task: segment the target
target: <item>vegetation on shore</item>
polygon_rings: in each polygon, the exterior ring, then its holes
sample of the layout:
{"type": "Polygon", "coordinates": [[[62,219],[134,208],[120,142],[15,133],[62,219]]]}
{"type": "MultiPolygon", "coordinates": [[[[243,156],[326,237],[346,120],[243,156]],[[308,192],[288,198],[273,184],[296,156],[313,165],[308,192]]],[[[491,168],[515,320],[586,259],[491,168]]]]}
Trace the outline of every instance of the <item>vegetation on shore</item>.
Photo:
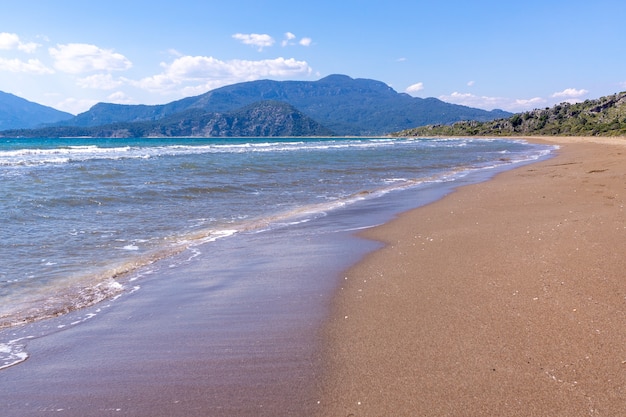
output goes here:
{"type": "Polygon", "coordinates": [[[485,122],[471,121],[463,121],[448,125],[430,125],[396,132],[392,136],[541,136],[626,136],[626,91],[616,94],[575,104],[563,103],[556,105],[551,108],[539,109],[516,114],[508,118],[485,122]]]}

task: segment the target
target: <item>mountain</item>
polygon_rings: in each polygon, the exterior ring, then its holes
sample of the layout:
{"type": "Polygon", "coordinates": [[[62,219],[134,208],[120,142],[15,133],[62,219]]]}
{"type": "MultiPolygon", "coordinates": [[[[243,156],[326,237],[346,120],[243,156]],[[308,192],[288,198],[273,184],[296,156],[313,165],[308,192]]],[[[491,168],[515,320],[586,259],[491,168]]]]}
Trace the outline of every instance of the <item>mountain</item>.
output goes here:
{"type": "Polygon", "coordinates": [[[508,118],[487,122],[465,121],[446,126],[442,125],[432,125],[403,131],[393,134],[397,136],[505,136],[522,135],[526,136],[539,135],[583,136],[626,136],[626,91],[616,94],[574,104],[562,103],[549,108],[535,110],[517,114],[508,118]]]}
{"type": "Polygon", "coordinates": [[[11,94],[0,91],[0,130],[27,128],[31,128],[48,123],[53,123],[73,118],[72,114],[59,111],[55,109],[35,103],[29,101],[11,94]]]}
{"type": "Polygon", "coordinates": [[[332,75],[316,81],[279,81],[263,80],[240,83],[219,88],[198,96],[190,97],[162,105],[125,105],[102,103],[97,104],[87,111],[57,125],[88,127],[124,122],[134,122],[157,121],[191,109],[199,109],[209,113],[223,113],[232,112],[252,104],[269,100],[287,103],[306,115],[339,135],[379,135],[428,124],[447,124],[463,120],[473,120],[486,121],[510,116],[510,113],[499,110],[488,111],[446,103],[434,98],[414,98],[406,94],[398,93],[382,82],[368,79],[354,79],[344,75],[332,75]]]}
{"type": "Polygon", "coordinates": [[[189,137],[193,136],[208,137],[226,137],[329,136],[333,137],[334,133],[288,104],[274,101],[265,101],[255,103],[235,111],[223,113],[214,113],[195,108],[190,109],[153,121],[116,122],[100,126],[50,126],[36,129],[0,131],[0,136],[40,137],[77,137],[81,136],[100,137],[189,137]]]}

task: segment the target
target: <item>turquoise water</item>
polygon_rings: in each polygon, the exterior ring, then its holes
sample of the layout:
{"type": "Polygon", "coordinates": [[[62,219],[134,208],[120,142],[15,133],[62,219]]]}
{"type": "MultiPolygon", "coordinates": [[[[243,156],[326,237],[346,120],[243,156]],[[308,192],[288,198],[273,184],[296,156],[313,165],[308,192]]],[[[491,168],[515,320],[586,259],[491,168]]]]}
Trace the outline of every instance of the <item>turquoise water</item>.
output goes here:
{"type": "Polygon", "coordinates": [[[272,230],[308,223],[307,233],[317,234],[316,221],[335,211],[376,201],[382,204],[390,193],[417,192],[423,187],[454,183],[471,173],[491,171],[542,158],[551,152],[551,147],[510,140],[361,138],[263,139],[4,139],[0,143],[0,211],[3,217],[0,242],[0,327],[10,327],[75,310],[129,290],[128,277],[140,275],[152,263],[178,255],[195,247],[243,233],[267,233],[270,237],[272,230]]]}

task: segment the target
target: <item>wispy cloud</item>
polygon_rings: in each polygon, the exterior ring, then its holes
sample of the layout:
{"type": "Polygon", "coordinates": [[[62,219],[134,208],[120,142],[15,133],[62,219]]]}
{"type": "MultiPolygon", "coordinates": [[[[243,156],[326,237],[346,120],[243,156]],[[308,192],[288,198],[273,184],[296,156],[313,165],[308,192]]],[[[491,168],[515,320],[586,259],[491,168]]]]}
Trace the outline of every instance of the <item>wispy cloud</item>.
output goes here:
{"type": "Polygon", "coordinates": [[[551,96],[553,98],[558,99],[559,102],[565,102],[573,104],[583,101],[582,99],[588,92],[587,90],[583,89],[568,88],[562,91],[553,93],[551,96]]]}
{"type": "MultiPolygon", "coordinates": [[[[84,99],[72,97],[68,97],[53,105],[56,108],[74,114],[78,114],[85,111],[102,100],[90,99],[84,99]]],[[[136,101],[126,93],[122,91],[117,91],[110,94],[104,99],[107,103],[126,104],[136,104],[136,101]]]]}
{"type": "MultiPolygon", "coordinates": [[[[511,111],[524,111],[531,110],[545,105],[549,102],[543,98],[539,97],[535,97],[530,99],[513,99],[513,105],[510,107],[511,111]]],[[[505,109],[507,107],[501,107],[505,109]]]]}
{"type": "Polygon", "coordinates": [[[55,108],[74,114],[82,112],[96,104],[99,100],[91,99],[81,99],[72,97],[68,97],[59,102],[54,105],[55,108]]]}
{"type": "Polygon", "coordinates": [[[284,36],[284,38],[281,43],[281,46],[285,47],[288,46],[293,46],[298,45],[308,47],[313,43],[312,38],[308,37],[304,37],[297,41],[296,42],[297,36],[291,32],[286,32],[284,36]]]}
{"type": "Polygon", "coordinates": [[[18,35],[13,33],[1,32],[0,35],[0,50],[19,50],[24,52],[29,53],[35,52],[36,49],[42,45],[32,42],[28,42],[26,43],[21,41],[18,35]]]}
{"type": "Polygon", "coordinates": [[[262,51],[264,48],[272,46],[275,42],[275,41],[270,35],[266,34],[254,34],[256,33],[248,34],[237,33],[231,36],[234,38],[247,45],[258,47],[259,51],[262,51]]]}
{"type": "Polygon", "coordinates": [[[51,69],[44,65],[40,60],[36,59],[30,59],[26,61],[21,60],[16,58],[14,59],[10,59],[0,58],[0,70],[16,73],[46,74],[53,74],[54,70],[51,69]]]}
{"type": "Polygon", "coordinates": [[[121,91],[116,91],[118,92],[113,93],[108,96],[107,97],[107,101],[112,103],[123,104],[129,104],[133,103],[133,99],[130,97],[125,93],[121,91]]]}
{"type": "Polygon", "coordinates": [[[180,57],[184,55],[184,54],[173,48],[171,48],[167,50],[167,54],[174,57],[180,57]]]}
{"type": "Polygon", "coordinates": [[[282,79],[309,75],[313,72],[307,61],[299,61],[292,58],[286,59],[281,57],[273,59],[253,61],[249,60],[235,60],[223,61],[213,57],[199,56],[183,56],[170,63],[162,63],[163,72],[153,76],[144,78],[133,85],[149,91],[165,94],[169,94],[173,92],[186,94],[199,94],[218,87],[239,82],[250,81],[265,78],[277,78],[282,79]]]}
{"type": "Polygon", "coordinates": [[[59,45],[55,48],[49,48],[49,52],[54,61],[54,67],[60,71],[72,74],[77,74],[98,71],[115,71],[126,70],[132,67],[132,63],[123,55],[115,52],[109,49],[102,49],[94,45],[79,43],[69,43],[71,44],[59,45]]]}
{"type": "Polygon", "coordinates": [[[439,96],[440,100],[451,103],[489,110],[496,109],[501,109],[513,112],[518,112],[530,110],[544,105],[548,102],[544,98],[538,97],[527,99],[520,99],[501,97],[497,97],[481,96],[468,93],[453,92],[452,94],[439,96]]]}
{"type": "Polygon", "coordinates": [[[588,93],[588,91],[584,89],[582,89],[568,88],[560,92],[556,92],[550,97],[557,98],[565,98],[569,99],[574,98],[578,98],[583,96],[588,93]]]}
{"type": "Polygon", "coordinates": [[[295,38],[296,40],[296,35],[290,32],[286,32],[284,36],[284,38],[281,44],[283,47],[288,46],[295,38]]]}
{"type": "Polygon", "coordinates": [[[413,84],[406,88],[405,91],[407,93],[412,95],[424,89],[424,85],[423,82],[419,82],[414,84],[413,84]]]}
{"type": "Polygon", "coordinates": [[[125,84],[127,80],[123,78],[116,79],[109,73],[104,74],[95,74],[87,77],[81,78],[77,80],[77,85],[83,88],[87,88],[105,90],[111,90],[119,87],[125,84]]]}

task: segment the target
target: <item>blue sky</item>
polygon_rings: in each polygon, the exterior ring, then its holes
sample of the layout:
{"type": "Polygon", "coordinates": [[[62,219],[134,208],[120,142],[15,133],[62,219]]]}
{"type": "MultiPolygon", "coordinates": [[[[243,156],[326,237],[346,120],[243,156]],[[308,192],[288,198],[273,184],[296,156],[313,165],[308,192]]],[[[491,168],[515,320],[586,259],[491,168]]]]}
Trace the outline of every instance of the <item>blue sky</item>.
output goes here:
{"type": "Polygon", "coordinates": [[[402,0],[370,1],[344,0],[299,2],[278,0],[178,1],[111,0],[95,2],[68,0],[13,0],[3,2],[0,18],[0,90],[76,114],[99,102],[138,104],[160,104],[238,82],[262,79],[313,81],[334,73],[383,81],[397,91],[485,109],[500,108],[514,112],[550,106],[565,101],[580,101],[626,90],[626,0],[527,0],[523,2],[484,0],[402,0]]]}

